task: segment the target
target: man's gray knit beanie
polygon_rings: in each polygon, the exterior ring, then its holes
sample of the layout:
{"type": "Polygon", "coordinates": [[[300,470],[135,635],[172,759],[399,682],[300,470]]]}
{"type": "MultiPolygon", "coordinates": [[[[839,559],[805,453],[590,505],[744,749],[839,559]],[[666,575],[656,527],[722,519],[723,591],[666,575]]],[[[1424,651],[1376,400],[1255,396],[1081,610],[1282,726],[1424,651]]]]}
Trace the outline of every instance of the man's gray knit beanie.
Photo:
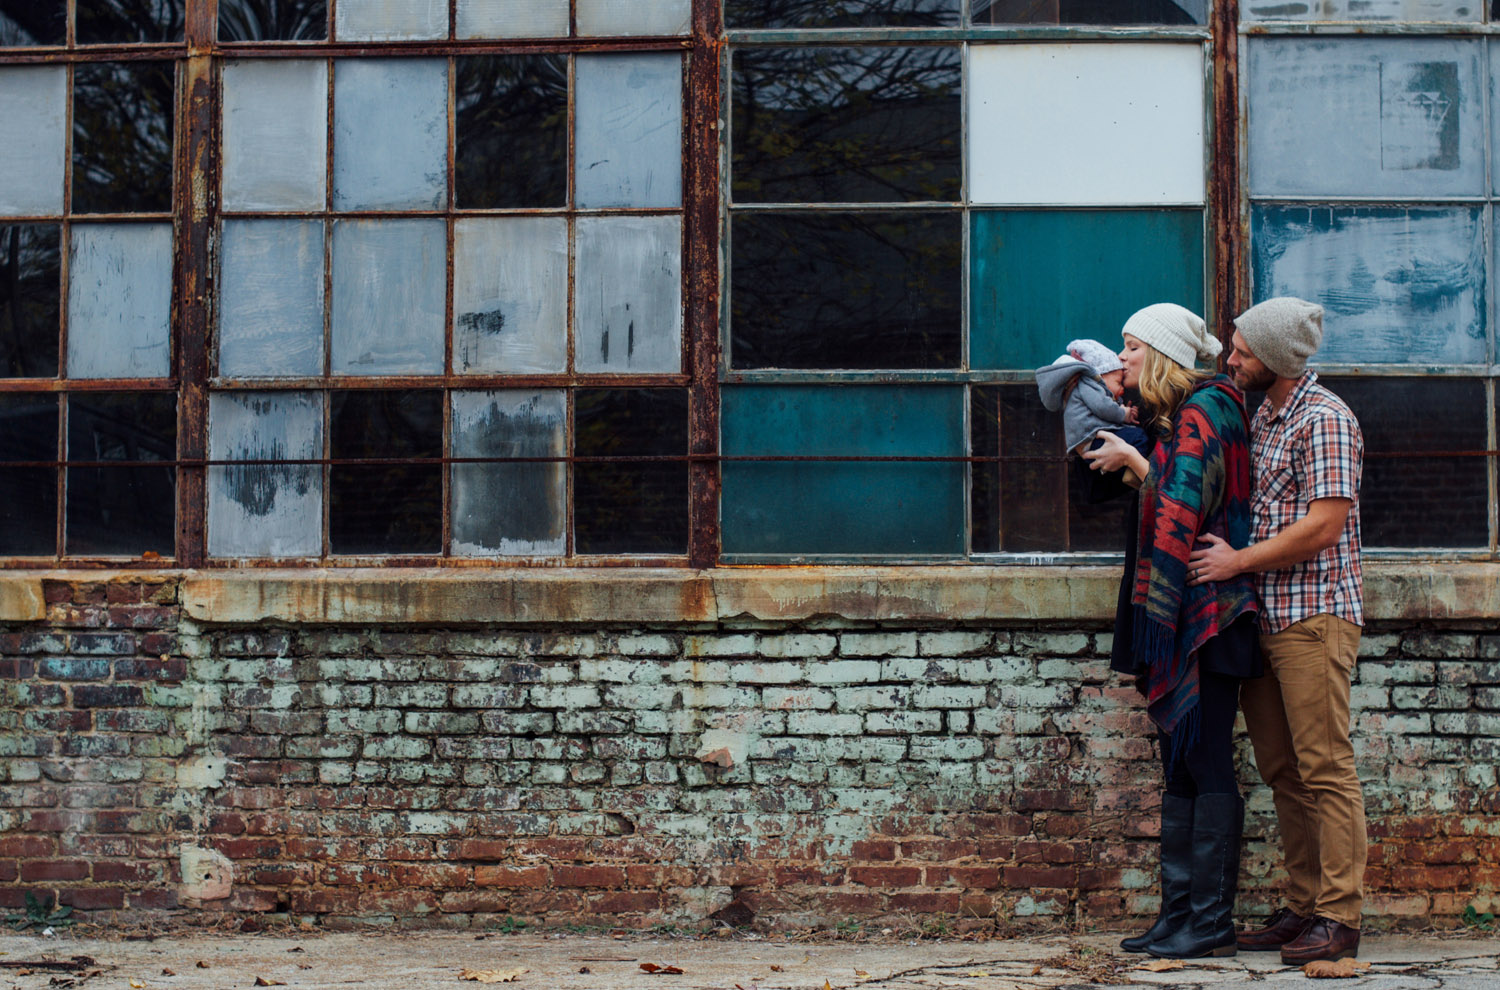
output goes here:
{"type": "Polygon", "coordinates": [[[1323,310],[1322,306],[1294,297],[1276,297],[1253,306],[1235,319],[1234,323],[1252,352],[1269,369],[1282,378],[1298,378],[1303,374],[1308,358],[1317,351],[1321,343],[1323,310]]]}

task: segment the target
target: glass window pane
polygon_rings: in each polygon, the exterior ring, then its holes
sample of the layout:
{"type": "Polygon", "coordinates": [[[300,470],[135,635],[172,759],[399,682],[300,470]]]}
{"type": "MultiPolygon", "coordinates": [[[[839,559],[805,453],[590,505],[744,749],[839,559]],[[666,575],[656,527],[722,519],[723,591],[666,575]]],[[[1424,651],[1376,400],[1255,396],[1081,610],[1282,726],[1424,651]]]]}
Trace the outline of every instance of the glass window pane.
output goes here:
{"type": "MultiPolygon", "coordinates": [[[[64,45],[66,38],[66,0],[0,0],[0,47],[64,45]]],[[[5,85],[0,83],[0,93],[4,93],[5,85]]]]}
{"type": "Polygon", "coordinates": [[[582,36],[666,36],[688,34],[691,22],[691,0],[576,0],[578,33],[582,36]]]}
{"type": "Polygon", "coordinates": [[[682,58],[670,52],[620,55],[581,55],[576,58],[575,159],[577,205],[584,208],[611,207],[673,207],[681,204],[682,138],[682,58]]]}
{"type": "Polygon", "coordinates": [[[568,74],[566,57],[561,55],[464,56],[456,59],[455,204],[463,209],[564,206],[567,201],[567,160],[568,74]]]}
{"type": "Polygon", "coordinates": [[[900,27],[950,26],[959,20],[959,0],[724,0],[724,24],[730,28],[817,28],[881,26],[900,27]]]}
{"type": "Polygon", "coordinates": [[[973,464],[971,549],[980,553],[998,551],[1032,553],[1071,551],[1124,551],[1125,527],[1132,518],[1132,499],[1122,498],[1100,504],[1089,504],[1086,487],[1087,469],[1078,459],[1065,459],[1062,417],[1043,408],[1034,384],[973,387],[970,414],[973,455],[1001,460],[973,464]]]}
{"type": "Polygon", "coordinates": [[[327,0],[218,0],[218,38],[222,41],[296,40],[321,40],[327,38],[327,0]]]}
{"type": "Polygon", "coordinates": [[[973,24],[1067,24],[1100,25],[1162,24],[1205,24],[1209,0],[973,0],[973,24]]]}
{"type": "MultiPolygon", "coordinates": [[[[329,544],[334,554],[435,554],[442,551],[442,465],[434,464],[332,466],[330,470],[329,544]]],[[[331,394],[331,456],[335,459],[392,458],[440,458],[442,454],[442,393],[436,390],[342,391],[331,394]]]]}
{"type": "Polygon", "coordinates": [[[1250,38],[1247,52],[1248,116],[1248,178],[1252,195],[1357,195],[1364,198],[1483,194],[1485,174],[1480,42],[1446,38],[1250,38]]]}
{"type": "Polygon", "coordinates": [[[71,229],[69,253],[67,375],[72,378],[110,378],[167,377],[170,373],[170,329],[172,282],[172,228],[170,223],[76,224],[71,229]]]}
{"type": "Polygon", "coordinates": [[[1253,292],[1257,300],[1290,294],[1318,302],[1325,306],[1324,338],[1315,363],[1480,363],[1486,356],[1483,224],[1479,207],[1392,207],[1256,206],[1251,214],[1253,292]]]}
{"type": "Polygon", "coordinates": [[[579,217],[576,230],[575,319],[575,369],[582,372],[675,372],[680,371],[683,321],[681,298],[681,218],[677,216],[617,216],[609,217],[579,217]]]}
{"type": "Polygon", "coordinates": [[[222,228],[218,355],[219,375],[234,377],[313,376],[321,374],[323,365],[324,287],[324,226],[321,221],[281,220],[225,221],[222,228]]]}
{"type": "Polygon", "coordinates": [[[435,374],[443,372],[446,275],[446,230],[443,220],[336,220],[333,233],[332,372],[336,374],[435,374]]]}
{"type": "Polygon", "coordinates": [[[320,60],[278,60],[270,61],[232,61],[225,64],[222,75],[223,105],[223,201],[225,210],[321,210],[326,203],[327,91],[327,62],[320,60]]]}
{"type": "Polygon", "coordinates": [[[0,184],[0,216],[57,215],[63,212],[64,168],[66,151],[67,69],[62,66],[0,66],[0,174],[6,177],[0,184]]]}
{"type": "MultiPolygon", "coordinates": [[[[452,469],[453,500],[452,553],[460,556],[560,555],[565,552],[566,503],[566,464],[558,462],[455,464],[452,469]]],[[[562,390],[524,391],[453,392],[452,397],[452,456],[463,458],[533,458],[566,456],[566,395],[562,390]]]]}
{"type": "MultiPolygon", "coordinates": [[[[575,551],[580,554],[683,554],[688,548],[688,466],[684,461],[582,462],[575,467],[574,483],[575,551]]],[[[680,456],[687,454],[687,392],[683,389],[580,389],[576,394],[574,455],[585,457],[680,456]]]]}
{"type": "Polygon", "coordinates": [[[58,454],[58,397],[50,394],[0,394],[0,556],[54,555],[56,551],[57,472],[53,467],[13,467],[14,462],[55,462],[58,454]]]}
{"type": "Polygon", "coordinates": [[[9,226],[0,225],[0,377],[54,377],[58,370],[58,345],[61,291],[60,278],[60,226],[53,224],[24,224],[9,226]]]}
{"type": "Polygon", "coordinates": [[[971,48],[968,99],[968,155],[971,199],[976,202],[1003,204],[1130,205],[1203,203],[1205,193],[1203,48],[1196,42],[1189,44],[1160,43],[975,45],[971,48]]]}
{"type": "Polygon", "coordinates": [[[1483,381],[1446,378],[1415,379],[1379,378],[1325,378],[1322,382],[1347,402],[1361,423],[1366,452],[1360,496],[1362,536],[1366,547],[1408,547],[1421,546],[1482,547],[1488,544],[1488,489],[1486,457],[1473,454],[1487,449],[1485,388],[1483,381]],[[1424,456],[1428,452],[1449,452],[1450,456],[1424,456]],[[1450,455],[1469,451],[1469,456],[1450,455]]]}
{"type": "MultiPolygon", "coordinates": [[[[827,554],[963,554],[965,464],[957,462],[730,462],[723,465],[722,536],[724,553],[827,554]]],[[[927,386],[797,386],[725,386],[722,396],[722,445],[725,456],[837,456],[841,457],[964,456],[963,388],[927,386]]]]}
{"type": "Polygon", "coordinates": [[[738,202],[891,202],[958,199],[960,192],[960,117],[961,65],[957,47],[882,47],[749,49],[734,52],[732,84],[732,193],[738,202]]]}
{"type": "Polygon", "coordinates": [[[448,33],[448,0],[338,0],[335,9],[335,29],[340,41],[358,40],[375,41],[433,39],[446,38],[448,33]]]}
{"type": "Polygon", "coordinates": [[[567,221],[561,217],[509,217],[457,220],[455,226],[453,361],[456,372],[564,372],[567,360],[567,316],[568,240],[567,221]]]}
{"type": "Polygon", "coordinates": [[[336,62],[334,84],[334,207],[339,210],[440,209],[446,204],[447,119],[448,73],[445,59],[347,59],[336,62]]]}
{"type": "Polygon", "coordinates": [[[957,368],[961,361],[961,217],[956,212],[739,214],[731,221],[731,359],[735,368],[957,368]]]}
{"type": "Polygon", "coordinates": [[[1483,20],[1483,6],[1470,0],[1243,0],[1240,10],[1242,21],[1394,21],[1417,22],[1478,22],[1483,20]]]}
{"type": "Polygon", "coordinates": [[[76,0],[76,36],[79,44],[117,44],[167,42],[181,42],[184,38],[184,0],[76,0]]]}
{"type": "MultiPolygon", "coordinates": [[[[321,553],[323,473],[320,465],[243,464],[212,466],[208,469],[208,550],[214,556],[273,557],[317,556],[321,553]]],[[[212,460],[245,460],[316,459],[323,457],[323,409],[321,393],[262,392],[258,393],[219,393],[210,396],[209,455],[212,460]]]]}
{"type": "Polygon", "coordinates": [[[171,209],[174,88],[174,65],[170,62],[84,63],[74,67],[73,172],[72,210],[79,213],[167,212],[171,209]]]}
{"type": "MultiPolygon", "coordinates": [[[[175,494],[175,469],[170,466],[76,467],[66,469],[66,552],[70,554],[140,556],[148,552],[171,557],[174,546],[175,494]]],[[[86,462],[117,461],[132,462],[173,461],[176,454],[176,399],[172,393],[110,393],[84,392],[69,395],[67,405],[67,448],[69,461],[86,462]]]]}
{"type": "Polygon", "coordinates": [[[458,0],[456,16],[456,34],[460,39],[566,37],[569,32],[569,0],[458,0]]]}
{"type": "Polygon", "coordinates": [[[1135,310],[1155,302],[1170,301],[1202,313],[1204,269],[1203,215],[1200,210],[1168,211],[1079,210],[1075,211],[974,211],[971,215],[970,256],[970,365],[977,369],[1032,369],[1053,361],[1069,340],[1088,336],[1118,347],[1120,328],[1135,310]]]}

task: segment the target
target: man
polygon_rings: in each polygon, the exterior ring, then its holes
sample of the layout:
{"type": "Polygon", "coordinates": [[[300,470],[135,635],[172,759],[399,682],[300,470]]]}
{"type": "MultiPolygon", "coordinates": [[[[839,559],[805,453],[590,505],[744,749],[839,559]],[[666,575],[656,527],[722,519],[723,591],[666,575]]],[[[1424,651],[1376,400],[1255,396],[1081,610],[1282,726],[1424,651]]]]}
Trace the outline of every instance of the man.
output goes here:
{"type": "Polygon", "coordinates": [[[1237,318],[1229,367],[1240,389],[1267,393],[1251,426],[1252,484],[1252,544],[1238,551],[1211,535],[1190,557],[1190,582],[1220,581],[1248,571],[1255,574],[1262,607],[1259,622],[1267,675],[1242,683],[1241,702],[1261,776],[1273,791],[1289,877],[1288,905],[1272,914],[1264,928],[1240,934],[1238,948],[1251,951],[1279,949],[1286,964],[1357,956],[1367,845],[1362,795],[1350,741],[1350,683],[1363,621],[1358,501],[1363,448],[1361,428],[1345,403],[1321,385],[1305,365],[1322,340],[1322,307],[1299,299],[1281,296],[1258,304],[1237,318]]]}

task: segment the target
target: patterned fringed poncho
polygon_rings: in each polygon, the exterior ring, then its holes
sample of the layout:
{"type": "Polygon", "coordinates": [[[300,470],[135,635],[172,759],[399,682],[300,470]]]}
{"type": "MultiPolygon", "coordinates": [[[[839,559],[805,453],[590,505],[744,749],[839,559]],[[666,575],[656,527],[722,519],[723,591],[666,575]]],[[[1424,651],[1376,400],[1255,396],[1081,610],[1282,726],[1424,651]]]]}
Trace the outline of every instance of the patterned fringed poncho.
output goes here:
{"type": "Polygon", "coordinates": [[[1132,598],[1134,643],[1137,663],[1145,669],[1147,711],[1163,732],[1176,733],[1174,751],[1195,741],[1198,733],[1199,671],[1195,653],[1239,615],[1257,608],[1251,576],[1243,574],[1229,581],[1188,587],[1188,560],[1200,533],[1212,533],[1239,549],[1247,545],[1251,529],[1248,421],[1241,392],[1221,374],[1200,384],[1177,413],[1171,436],[1157,445],[1151,455],[1150,471],[1141,488],[1138,555],[1132,598]]]}

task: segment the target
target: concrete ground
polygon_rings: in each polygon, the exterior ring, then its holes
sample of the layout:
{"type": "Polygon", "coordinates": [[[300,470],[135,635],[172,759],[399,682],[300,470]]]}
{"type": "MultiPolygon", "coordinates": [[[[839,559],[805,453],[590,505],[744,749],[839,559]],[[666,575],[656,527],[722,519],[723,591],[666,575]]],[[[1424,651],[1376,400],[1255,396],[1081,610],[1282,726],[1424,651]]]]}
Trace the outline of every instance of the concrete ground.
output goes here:
{"type": "MultiPolygon", "coordinates": [[[[808,940],[734,935],[728,937],[537,933],[498,934],[398,932],[365,933],[175,934],[153,937],[97,937],[66,929],[51,937],[34,934],[0,936],[0,990],[210,990],[271,985],[362,990],[428,990],[492,985],[464,979],[464,970],[513,979],[495,985],[511,990],[840,990],[866,986],[875,990],[1050,990],[1114,984],[1176,989],[1305,986],[1308,978],[1298,969],[1282,966],[1276,954],[1243,954],[1233,958],[1188,963],[1156,973],[1141,968],[1146,959],[1117,952],[1117,935],[1054,936],[985,940],[808,940]],[[645,971],[645,965],[679,968],[681,973],[645,971]]],[[[1361,961],[1372,964],[1358,978],[1320,986],[1399,990],[1500,990],[1500,936],[1373,935],[1362,946],[1361,961]]]]}

